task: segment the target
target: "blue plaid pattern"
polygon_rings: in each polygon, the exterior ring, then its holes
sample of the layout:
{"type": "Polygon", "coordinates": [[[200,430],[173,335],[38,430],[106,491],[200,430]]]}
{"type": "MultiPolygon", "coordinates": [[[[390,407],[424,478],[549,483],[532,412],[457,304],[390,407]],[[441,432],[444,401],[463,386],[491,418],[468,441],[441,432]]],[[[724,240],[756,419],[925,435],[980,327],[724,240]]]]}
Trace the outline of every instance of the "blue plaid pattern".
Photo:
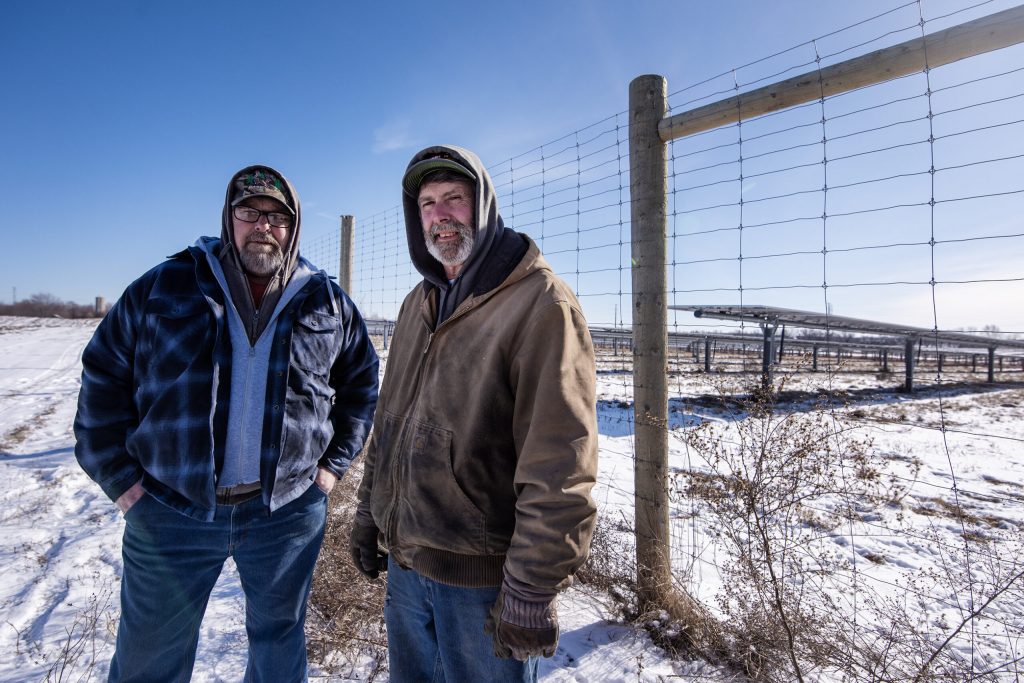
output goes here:
{"type": "MultiPolygon", "coordinates": [[[[211,520],[215,509],[215,475],[222,463],[230,395],[231,351],[226,321],[225,295],[200,250],[194,247],[176,254],[132,283],[103,320],[84,352],[82,382],[74,428],[77,440],[75,451],[79,463],[111,499],[116,499],[140,478],[149,493],[171,507],[196,519],[211,520]]],[[[319,464],[341,477],[366,441],[377,399],[378,360],[361,317],[350,299],[321,270],[312,277],[277,318],[269,366],[260,462],[264,501],[273,509],[295,497],[297,487],[307,485],[319,464]]]]}

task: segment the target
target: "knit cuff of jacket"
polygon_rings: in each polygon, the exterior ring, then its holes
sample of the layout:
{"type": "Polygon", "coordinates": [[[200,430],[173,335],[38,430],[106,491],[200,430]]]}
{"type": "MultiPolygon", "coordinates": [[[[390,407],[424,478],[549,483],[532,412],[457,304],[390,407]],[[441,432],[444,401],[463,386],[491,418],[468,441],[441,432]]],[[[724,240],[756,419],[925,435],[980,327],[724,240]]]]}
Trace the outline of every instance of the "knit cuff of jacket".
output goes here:
{"type": "Polygon", "coordinates": [[[549,629],[558,627],[557,611],[555,602],[557,594],[544,595],[531,592],[527,594],[515,586],[514,580],[510,582],[507,576],[501,588],[504,596],[501,620],[510,624],[524,628],[535,629],[549,629]]]}
{"type": "Polygon", "coordinates": [[[372,515],[371,508],[369,501],[360,501],[357,506],[354,516],[353,522],[358,525],[375,527],[376,525],[372,515]]]}

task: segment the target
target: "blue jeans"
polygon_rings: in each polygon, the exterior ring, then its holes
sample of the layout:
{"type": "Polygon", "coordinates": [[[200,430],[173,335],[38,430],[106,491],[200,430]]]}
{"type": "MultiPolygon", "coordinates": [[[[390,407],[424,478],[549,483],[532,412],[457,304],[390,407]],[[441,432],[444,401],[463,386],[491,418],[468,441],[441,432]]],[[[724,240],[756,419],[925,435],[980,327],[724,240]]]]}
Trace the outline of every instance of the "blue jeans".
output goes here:
{"type": "Polygon", "coordinates": [[[458,683],[485,681],[496,683],[533,682],[537,679],[537,658],[532,657],[526,662],[496,657],[493,653],[491,636],[484,632],[484,623],[489,610],[497,598],[499,588],[459,588],[435,582],[412,570],[405,570],[389,558],[385,607],[385,618],[388,636],[389,680],[395,683],[447,682],[458,683]]]}
{"type": "Polygon", "coordinates": [[[234,557],[245,598],[249,650],[244,682],[278,683],[307,680],[304,623],[313,568],[323,540],[327,496],[314,484],[301,496],[270,515],[260,497],[235,505],[218,505],[214,522],[203,522],[186,517],[145,494],[125,515],[120,623],[108,680],[112,682],[186,682],[191,678],[201,622],[211,593],[227,557],[234,557]]]}

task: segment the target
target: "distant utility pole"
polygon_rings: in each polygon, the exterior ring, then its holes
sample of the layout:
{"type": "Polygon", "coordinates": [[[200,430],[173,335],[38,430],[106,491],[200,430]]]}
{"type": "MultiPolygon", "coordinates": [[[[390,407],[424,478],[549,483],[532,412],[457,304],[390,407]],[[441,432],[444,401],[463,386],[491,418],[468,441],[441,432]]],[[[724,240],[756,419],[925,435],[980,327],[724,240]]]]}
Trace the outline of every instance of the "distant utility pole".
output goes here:
{"type": "Polygon", "coordinates": [[[16,299],[16,287],[12,287],[12,305],[16,304],[17,300],[16,299]]]}

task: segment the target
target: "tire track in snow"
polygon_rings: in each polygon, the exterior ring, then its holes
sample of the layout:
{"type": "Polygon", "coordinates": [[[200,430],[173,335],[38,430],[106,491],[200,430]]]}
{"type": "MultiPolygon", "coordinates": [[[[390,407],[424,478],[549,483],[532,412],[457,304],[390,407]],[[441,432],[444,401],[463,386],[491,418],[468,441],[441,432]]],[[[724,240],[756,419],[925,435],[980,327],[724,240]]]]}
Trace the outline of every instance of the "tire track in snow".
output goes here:
{"type": "Polygon", "coordinates": [[[22,327],[7,332],[4,338],[5,360],[0,361],[0,451],[16,450],[64,406],[75,403],[80,385],[81,354],[96,325],[95,320],[62,326],[22,327]]]}
{"type": "Polygon", "coordinates": [[[82,352],[97,321],[60,321],[60,326],[43,319],[39,324],[3,329],[4,360],[0,360],[0,474],[0,577],[0,607],[5,615],[0,628],[0,665],[6,682],[35,681],[45,678],[52,665],[68,665],[63,674],[94,681],[92,656],[80,655],[73,661],[60,655],[78,638],[85,637],[92,648],[104,654],[113,643],[109,606],[120,572],[119,544],[120,528],[118,512],[81,471],[70,454],[74,443],[71,428],[80,382],[82,352]]]}

